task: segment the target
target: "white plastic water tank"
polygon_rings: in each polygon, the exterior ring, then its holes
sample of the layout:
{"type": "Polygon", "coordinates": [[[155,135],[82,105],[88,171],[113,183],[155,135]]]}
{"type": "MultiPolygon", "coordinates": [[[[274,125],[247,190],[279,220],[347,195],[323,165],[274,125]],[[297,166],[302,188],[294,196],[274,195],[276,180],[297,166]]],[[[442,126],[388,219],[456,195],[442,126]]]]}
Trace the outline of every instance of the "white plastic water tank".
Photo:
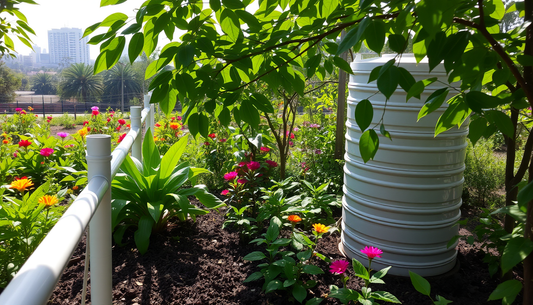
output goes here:
{"type": "MultiPolygon", "coordinates": [[[[355,258],[367,265],[369,260],[359,251],[366,246],[378,247],[384,252],[381,258],[373,260],[372,267],[376,269],[392,266],[390,274],[408,276],[409,269],[423,276],[441,275],[455,267],[457,251],[454,246],[447,248],[447,244],[458,232],[457,222],[461,216],[460,212],[465,153],[467,145],[468,123],[434,137],[435,125],[440,115],[445,111],[447,104],[417,122],[417,116],[424,102],[434,91],[444,87],[443,83],[436,82],[426,88],[420,99],[412,98],[406,104],[406,93],[399,87],[386,104],[384,95],[378,93],[376,82],[368,83],[370,72],[377,66],[381,66],[393,57],[385,57],[355,61],[350,65],[355,74],[350,76],[349,88],[344,179],[343,216],[341,243],[338,247],[350,258],[355,258]],[[393,140],[380,136],[379,149],[374,159],[365,164],[360,156],[358,144],[362,133],[355,121],[354,113],[358,102],[368,98],[374,107],[373,126],[378,123],[384,111],[383,121],[393,140]]],[[[447,77],[443,66],[439,65],[430,74],[427,61],[416,64],[414,56],[404,55],[399,66],[405,68],[418,80],[434,77],[447,84],[447,77]]]]}

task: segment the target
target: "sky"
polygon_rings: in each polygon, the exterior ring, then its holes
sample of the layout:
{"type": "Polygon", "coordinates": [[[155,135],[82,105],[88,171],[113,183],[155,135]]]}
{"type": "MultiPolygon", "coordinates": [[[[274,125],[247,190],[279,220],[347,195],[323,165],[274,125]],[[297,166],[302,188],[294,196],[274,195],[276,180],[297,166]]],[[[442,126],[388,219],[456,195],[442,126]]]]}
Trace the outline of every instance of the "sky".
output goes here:
{"type": "MultiPolygon", "coordinates": [[[[40,5],[34,5],[24,4],[20,5],[20,11],[27,17],[29,25],[35,31],[36,36],[29,35],[34,44],[48,51],[48,30],[53,29],[58,29],[63,27],[74,28],[79,28],[83,31],[88,27],[103,20],[109,15],[117,12],[121,12],[133,18],[136,13],[135,9],[139,7],[145,0],[129,0],[122,4],[100,8],[100,0],[36,0],[40,5]]],[[[22,55],[28,55],[32,50],[13,37],[15,43],[17,52],[22,55]]],[[[99,53],[99,46],[90,45],[90,58],[95,60],[99,53]]]]}

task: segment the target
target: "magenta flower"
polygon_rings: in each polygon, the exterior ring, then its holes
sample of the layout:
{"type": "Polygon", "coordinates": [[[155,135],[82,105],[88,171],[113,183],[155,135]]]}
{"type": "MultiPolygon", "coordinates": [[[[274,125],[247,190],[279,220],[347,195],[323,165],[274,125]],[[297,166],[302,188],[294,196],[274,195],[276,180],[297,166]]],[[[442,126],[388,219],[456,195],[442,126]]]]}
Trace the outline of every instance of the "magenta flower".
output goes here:
{"type": "Polygon", "coordinates": [[[126,121],[123,119],[119,119],[118,122],[121,126],[122,125],[126,124],[126,121]]]}
{"type": "Polygon", "coordinates": [[[41,148],[40,155],[41,155],[45,157],[49,157],[52,153],[53,155],[54,149],[50,148],[43,148],[42,150],[41,148]]]}
{"type": "Polygon", "coordinates": [[[224,139],[220,139],[219,142],[223,143],[227,142],[227,139],[223,138],[224,139]]]}
{"type": "Polygon", "coordinates": [[[229,192],[229,190],[223,190],[221,193],[221,195],[226,196],[229,192]]]}
{"type": "Polygon", "coordinates": [[[98,108],[100,107],[95,106],[91,107],[91,110],[93,111],[97,111],[100,109],[98,108]]]}
{"type": "Polygon", "coordinates": [[[68,137],[69,134],[65,132],[60,132],[56,134],[63,139],[67,137],[68,137]]]}
{"type": "Polygon", "coordinates": [[[384,252],[378,248],[377,248],[370,246],[365,246],[365,248],[360,250],[362,253],[366,254],[369,259],[373,259],[376,257],[381,258],[381,254],[384,252]]]}
{"type": "Polygon", "coordinates": [[[227,173],[224,175],[224,179],[228,181],[233,181],[238,175],[238,173],[234,171],[232,172],[227,173]]]}
{"type": "Polygon", "coordinates": [[[334,261],[330,266],[330,272],[334,274],[343,274],[346,270],[349,265],[349,262],[345,260],[336,260],[338,261],[334,261]]]}
{"type": "Polygon", "coordinates": [[[322,152],[320,149],[316,149],[315,152],[315,154],[319,155],[323,153],[322,152]]]}
{"type": "Polygon", "coordinates": [[[259,149],[263,152],[269,152],[270,150],[271,149],[265,146],[263,146],[259,149]]]}
{"type": "Polygon", "coordinates": [[[177,116],[177,120],[180,121],[182,120],[182,117],[181,116],[177,116]]]}
{"type": "Polygon", "coordinates": [[[16,108],[16,110],[15,108],[16,112],[20,112],[24,109],[20,108],[16,108]]]}
{"type": "Polygon", "coordinates": [[[260,166],[261,166],[259,162],[255,161],[250,161],[247,165],[248,169],[252,171],[254,171],[260,168],[260,166]]]}
{"type": "Polygon", "coordinates": [[[236,181],[240,184],[244,184],[248,182],[248,180],[243,178],[241,178],[236,181]]]}

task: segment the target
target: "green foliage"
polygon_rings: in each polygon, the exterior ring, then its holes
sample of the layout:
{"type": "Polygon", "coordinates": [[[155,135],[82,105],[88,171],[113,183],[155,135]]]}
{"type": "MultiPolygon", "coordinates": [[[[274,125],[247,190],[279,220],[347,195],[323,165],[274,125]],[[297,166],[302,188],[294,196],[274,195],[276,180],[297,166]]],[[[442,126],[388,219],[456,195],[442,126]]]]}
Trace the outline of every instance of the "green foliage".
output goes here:
{"type": "Polygon", "coordinates": [[[161,157],[152,137],[150,130],[148,130],[142,146],[144,164],[140,164],[137,160],[127,156],[121,167],[121,173],[117,174],[112,184],[114,199],[112,204],[113,208],[112,216],[115,242],[121,244],[123,235],[128,227],[132,226],[137,227],[134,236],[135,244],[142,255],[148,250],[150,235],[165,228],[168,222],[172,217],[176,217],[181,221],[186,221],[189,216],[195,221],[196,216],[206,214],[207,210],[192,205],[187,197],[194,196],[206,207],[210,209],[216,209],[224,205],[220,200],[208,192],[205,186],[197,185],[190,188],[181,188],[186,181],[205,171],[201,169],[192,168],[186,163],[179,163],[182,154],[187,144],[187,136],[183,138],[172,146],[163,157],[161,157]]]}
{"type": "Polygon", "coordinates": [[[411,282],[415,289],[420,293],[427,296],[431,299],[432,303],[436,305],[444,305],[448,304],[452,302],[439,295],[436,296],[436,300],[433,300],[430,293],[431,289],[430,283],[425,279],[419,275],[411,271],[409,271],[411,282]]]}
{"type": "Polygon", "coordinates": [[[81,101],[87,102],[90,97],[100,96],[102,93],[104,88],[101,76],[94,75],[92,66],[87,65],[83,63],[74,64],[62,71],[61,80],[59,87],[61,98],[76,98],[81,101]]]}
{"type": "MultiPolygon", "coordinates": [[[[9,102],[13,102],[15,97],[15,91],[18,90],[21,85],[21,78],[17,75],[10,69],[6,66],[4,62],[0,62],[0,102],[5,103],[9,102]]],[[[3,41],[0,40],[0,52],[5,52],[6,50],[2,45],[3,41]]],[[[6,34],[5,38],[9,37],[6,34]]],[[[2,32],[1,28],[0,32],[2,32]]]]}
{"type": "Polygon", "coordinates": [[[32,86],[31,88],[35,93],[37,95],[52,95],[56,94],[58,85],[55,76],[45,73],[37,73],[29,80],[32,86]]]}
{"type": "Polygon", "coordinates": [[[21,12],[17,6],[21,4],[38,4],[31,0],[8,0],[3,2],[0,8],[0,13],[5,13],[0,19],[2,25],[0,29],[0,33],[3,39],[0,42],[0,54],[14,57],[16,52],[14,43],[11,37],[15,36],[20,41],[30,48],[32,48],[31,41],[28,34],[36,35],[32,28],[28,26],[28,21],[25,15],[21,12]],[[7,13],[10,17],[6,16],[7,13]]]}
{"type": "Polygon", "coordinates": [[[486,207],[491,203],[498,202],[498,196],[495,192],[503,187],[505,180],[505,160],[494,152],[494,145],[492,140],[480,139],[474,147],[469,141],[466,151],[464,179],[464,193],[466,193],[465,204],[486,207]]]}
{"type": "MultiPolygon", "coordinates": [[[[46,182],[30,194],[30,192],[8,196],[4,194],[6,190],[5,188],[0,188],[0,194],[2,198],[0,205],[0,286],[4,288],[11,279],[33,252],[60,217],[64,207],[55,205],[49,206],[39,202],[42,197],[50,192],[50,183],[46,182]]],[[[64,199],[62,197],[66,192],[66,188],[56,195],[60,198],[54,197],[59,202],[64,199]]]]}

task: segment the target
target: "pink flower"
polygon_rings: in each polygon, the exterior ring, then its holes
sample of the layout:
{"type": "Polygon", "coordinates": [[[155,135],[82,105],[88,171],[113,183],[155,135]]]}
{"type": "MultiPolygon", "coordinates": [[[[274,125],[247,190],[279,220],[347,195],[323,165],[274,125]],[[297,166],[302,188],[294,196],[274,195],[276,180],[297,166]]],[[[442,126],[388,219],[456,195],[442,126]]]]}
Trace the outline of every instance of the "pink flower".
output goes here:
{"type": "Polygon", "coordinates": [[[216,136],[215,133],[212,133],[208,135],[208,137],[213,139],[217,137],[216,136]]]}
{"type": "Polygon", "coordinates": [[[242,168],[243,167],[247,165],[249,163],[245,161],[241,161],[237,166],[242,168]]]}
{"type": "Polygon", "coordinates": [[[259,149],[264,152],[269,152],[270,150],[270,148],[263,146],[259,149]]]}
{"type": "Polygon", "coordinates": [[[274,161],[270,160],[266,160],[265,162],[271,167],[277,167],[278,165],[278,163],[274,161]]]}
{"type": "Polygon", "coordinates": [[[159,127],[158,128],[162,126],[158,123],[157,124],[156,122],[155,127],[159,127]]]}
{"type": "Polygon", "coordinates": [[[107,122],[110,122],[111,120],[111,118],[107,118],[107,122]]]}
{"type": "Polygon", "coordinates": [[[126,121],[123,119],[119,119],[118,122],[121,126],[122,125],[126,124],[126,121]]]}
{"type": "Polygon", "coordinates": [[[16,110],[15,108],[16,112],[20,112],[24,109],[20,108],[16,108],[16,110]]]}
{"type": "Polygon", "coordinates": [[[223,138],[224,139],[220,139],[219,142],[223,143],[227,142],[227,139],[223,138]]]}
{"type": "Polygon", "coordinates": [[[241,178],[236,181],[240,184],[244,184],[248,182],[248,180],[243,178],[241,178]]]}
{"type": "Polygon", "coordinates": [[[181,116],[177,116],[177,120],[180,121],[182,120],[182,117],[181,116]]]}
{"type": "Polygon", "coordinates": [[[289,145],[292,146],[295,144],[291,141],[289,141],[289,145]]]}
{"type": "Polygon", "coordinates": [[[67,137],[68,137],[69,134],[65,132],[60,132],[56,134],[63,139],[67,137]]]}
{"type": "Polygon", "coordinates": [[[228,195],[229,191],[230,190],[223,190],[221,193],[221,195],[225,196],[228,195]]]}
{"type": "Polygon", "coordinates": [[[227,173],[224,175],[224,179],[228,181],[231,181],[235,179],[238,175],[238,173],[234,171],[227,173]]]}
{"type": "Polygon", "coordinates": [[[315,154],[319,155],[323,153],[322,152],[320,149],[316,149],[315,152],[315,154]]]}
{"type": "Polygon", "coordinates": [[[40,155],[41,155],[45,157],[49,157],[52,153],[53,155],[54,149],[50,148],[43,148],[42,150],[41,148],[40,155]]]}
{"type": "Polygon", "coordinates": [[[95,106],[91,107],[91,110],[93,111],[97,111],[100,109],[98,108],[100,107],[95,106]]]}
{"type": "Polygon", "coordinates": [[[312,128],[320,128],[320,125],[316,124],[310,124],[309,127],[312,128]]]}
{"type": "Polygon", "coordinates": [[[17,153],[19,152],[15,151],[13,154],[13,157],[16,158],[17,158],[18,154],[17,153]]]}
{"type": "Polygon", "coordinates": [[[330,266],[330,272],[333,274],[343,274],[346,270],[349,265],[349,262],[345,260],[336,260],[338,261],[334,261],[330,266]]]}
{"type": "Polygon", "coordinates": [[[370,246],[365,246],[365,248],[360,250],[362,253],[366,254],[369,259],[373,259],[376,257],[381,258],[381,254],[384,252],[378,248],[377,248],[370,246]]]}
{"type": "Polygon", "coordinates": [[[259,162],[254,161],[250,161],[247,165],[248,169],[252,171],[254,171],[260,168],[260,166],[261,166],[259,162]]]}
{"type": "Polygon", "coordinates": [[[295,132],[299,131],[299,128],[298,127],[294,127],[293,130],[295,132]]]}

